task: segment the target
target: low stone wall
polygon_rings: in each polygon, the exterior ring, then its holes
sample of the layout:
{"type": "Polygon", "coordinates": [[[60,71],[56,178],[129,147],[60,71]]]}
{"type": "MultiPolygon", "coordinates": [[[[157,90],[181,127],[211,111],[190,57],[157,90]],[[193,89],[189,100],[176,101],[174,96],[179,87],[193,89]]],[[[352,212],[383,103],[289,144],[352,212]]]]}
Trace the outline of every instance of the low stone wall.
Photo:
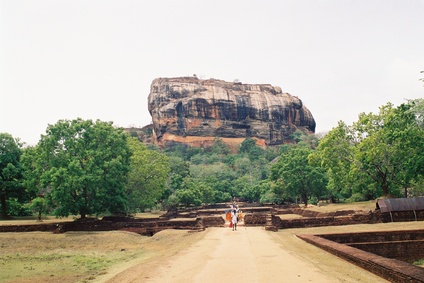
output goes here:
{"type": "Polygon", "coordinates": [[[384,257],[346,245],[331,241],[323,237],[323,235],[296,235],[300,238],[331,253],[367,270],[391,282],[404,283],[420,283],[424,282],[424,273],[422,268],[396,259],[392,259],[384,257]]]}
{"type": "Polygon", "coordinates": [[[417,240],[415,241],[387,242],[358,243],[349,244],[349,246],[368,252],[388,258],[395,259],[407,262],[411,264],[421,259],[424,259],[424,240],[417,240]]]}
{"type": "Polygon", "coordinates": [[[149,220],[145,219],[138,221],[134,219],[130,221],[122,222],[118,222],[99,220],[76,221],[68,222],[63,222],[51,224],[21,225],[0,225],[0,232],[27,232],[38,231],[60,233],[72,231],[103,231],[122,230],[135,232],[141,235],[146,235],[150,236],[162,230],[169,229],[180,229],[195,230],[204,229],[201,218],[163,220],[155,218],[149,220]]]}
{"type": "Polygon", "coordinates": [[[304,218],[292,219],[287,219],[283,220],[279,217],[272,217],[272,224],[279,229],[295,228],[310,227],[331,226],[362,224],[397,222],[414,221],[424,221],[424,211],[404,211],[388,213],[382,213],[379,211],[374,211],[366,212],[349,210],[345,210],[327,213],[323,213],[297,208],[299,209],[277,210],[277,214],[297,214],[302,216],[304,218]]]}
{"type": "Polygon", "coordinates": [[[205,217],[181,218],[174,218],[170,219],[158,218],[143,218],[121,217],[105,217],[101,220],[93,219],[88,219],[83,221],[79,220],[75,221],[44,224],[43,223],[31,225],[0,225],[0,232],[29,232],[38,231],[60,233],[72,231],[103,231],[122,230],[134,232],[142,235],[146,235],[150,236],[162,230],[169,229],[202,230],[207,227],[223,227],[225,224],[225,220],[220,216],[203,216],[205,217]]]}
{"type": "MultiPolygon", "coordinates": [[[[165,214],[158,218],[140,218],[113,216],[105,217],[101,220],[92,220],[54,223],[46,224],[0,226],[0,232],[15,232],[48,231],[62,232],[71,231],[102,231],[119,230],[138,231],[137,233],[144,235],[151,235],[161,230],[168,229],[203,229],[206,227],[222,227],[226,223],[222,216],[226,210],[222,208],[212,208],[205,210],[192,210],[180,212],[175,211],[165,214]]],[[[347,225],[356,224],[389,222],[394,221],[403,221],[424,220],[424,211],[385,213],[380,213],[379,211],[361,212],[350,210],[345,210],[328,213],[324,213],[303,209],[297,207],[285,209],[266,206],[260,207],[241,207],[244,217],[244,224],[247,226],[263,226],[272,227],[275,231],[279,229],[326,226],[347,225]],[[303,216],[303,218],[282,220],[277,214],[297,214],[303,216]]]]}
{"type": "Polygon", "coordinates": [[[55,230],[59,227],[59,223],[42,224],[40,223],[41,224],[27,225],[0,225],[0,232],[33,232],[37,231],[42,232],[51,232],[55,230]]]}
{"type": "Polygon", "coordinates": [[[206,217],[202,217],[203,226],[206,228],[211,227],[224,227],[225,223],[225,221],[222,217],[218,216],[210,216],[206,217]]]}
{"type": "Polygon", "coordinates": [[[265,213],[246,213],[248,214],[244,214],[244,224],[247,226],[263,226],[266,224],[266,220],[267,214],[265,213]]]}
{"type": "Polygon", "coordinates": [[[287,219],[283,220],[279,217],[274,217],[272,218],[274,226],[280,229],[309,227],[332,226],[349,225],[356,224],[373,223],[377,223],[381,222],[380,218],[376,215],[371,213],[372,214],[356,214],[345,216],[334,216],[312,217],[307,217],[295,219],[287,219]]]}
{"type": "Polygon", "coordinates": [[[295,214],[300,215],[303,217],[332,217],[343,216],[352,215],[359,212],[352,210],[343,210],[332,212],[324,213],[306,209],[303,209],[299,207],[295,207],[297,208],[281,209],[275,209],[275,214],[295,214]]]}
{"type": "Polygon", "coordinates": [[[365,251],[385,257],[397,259],[411,263],[424,258],[424,230],[409,230],[407,231],[389,231],[356,233],[346,234],[335,234],[321,235],[321,237],[341,244],[345,244],[359,249],[365,251]]]}
{"type": "Polygon", "coordinates": [[[392,231],[388,232],[386,231],[372,232],[350,233],[339,233],[320,235],[320,237],[339,243],[344,244],[366,242],[378,242],[399,241],[403,241],[424,240],[424,234],[423,230],[408,230],[404,231],[392,231]]]}

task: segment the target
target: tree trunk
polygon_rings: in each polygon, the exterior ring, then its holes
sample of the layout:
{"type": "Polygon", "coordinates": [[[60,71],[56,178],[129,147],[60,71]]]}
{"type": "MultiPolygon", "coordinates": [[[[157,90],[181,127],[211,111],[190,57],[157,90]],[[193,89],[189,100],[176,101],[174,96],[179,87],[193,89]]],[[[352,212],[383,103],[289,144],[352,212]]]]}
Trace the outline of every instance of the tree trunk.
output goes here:
{"type": "Polygon", "coordinates": [[[388,194],[388,189],[389,187],[387,181],[387,175],[382,173],[382,180],[381,178],[382,188],[383,196],[387,196],[388,194]]]}
{"type": "Polygon", "coordinates": [[[1,193],[1,190],[0,192],[1,209],[1,217],[2,219],[6,219],[7,217],[7,212],[6,201],[6,197],[5,195],[1,193]]]}
{"type": "Polygon", "coordinates": [[[301,196],[303,197],[302,198],[305,205],[306,208],[308,204],[308,198],[306,194],[301,196]]]}
{"type": "Polygon", "coordinates": [[[382,186],[383,196],[387,196],[388,194],[388,185],[387,184],[383,184],[382,186]]]}
{"type": "Polygon", "coordinates": [[[85,207],[82,208],[81,207],[79,212],[80,212],[81,219],[86,219],[87,214],[86,211],[85,207]]]}

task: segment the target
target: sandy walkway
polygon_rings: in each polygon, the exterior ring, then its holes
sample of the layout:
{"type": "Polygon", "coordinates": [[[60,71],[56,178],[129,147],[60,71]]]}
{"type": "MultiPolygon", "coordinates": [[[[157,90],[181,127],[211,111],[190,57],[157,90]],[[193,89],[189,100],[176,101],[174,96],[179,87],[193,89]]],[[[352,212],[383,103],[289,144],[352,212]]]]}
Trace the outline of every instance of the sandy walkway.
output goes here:
{"type": "Polygon", "coordinates": [[[241,226],[238,230],[233,232],[230,228],[210,228],[204,233],[207,233],[202,240],[185,250],[165,261],[155,269],[138,273],[136,268],[131,268],[131,276],[126,272],[127,276],[118,276],[108,282],[220,282],[235,280],[239,282],[338,282],[321,273],[316,267],[285,250],[269,236],[263,227],[245,227],[241,226]]]}

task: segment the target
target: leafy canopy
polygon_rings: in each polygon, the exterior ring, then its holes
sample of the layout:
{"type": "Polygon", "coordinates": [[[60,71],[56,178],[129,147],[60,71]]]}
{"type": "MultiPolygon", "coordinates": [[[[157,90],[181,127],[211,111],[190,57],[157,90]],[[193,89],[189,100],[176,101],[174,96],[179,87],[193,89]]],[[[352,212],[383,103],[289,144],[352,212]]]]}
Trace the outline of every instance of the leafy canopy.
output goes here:
{"type": "Polygon", "coordinates": [[[288,151],[282,154],[279,159],[271,168],[270,180],[273,181],[276,186],[274,191],[277,195],[294,196],[300,196],[304,204],[307,205],[310,198],[314,197],[318,198],[323,195],[326,195],[327,178],[325,172],[322,168],[311,163],[308,160],[309,155],[314,151],[306,146],[291,146],[288,151]]]}
{"type": "Polygon", "coordinates": [[[88,215],[107,212],[115,214],[126,213],[127,200],[124,192],[130,161],[130,152],[127,142],[127,136],[122,129],[114,128],[111,122],[84,120],[79,118],[74,120],[60,120],[54,125],[50,125],[36,147],[36,165],[40,173],[41,186],[48,189],[50,199],[55,208],[56,216],[80,215],[83,219],[88,215]]]}
{"type": "Polygon", "coordinates": [[[170,170],[169,159],[166,155],[154,150],[150,150],[136,138],[128,138],[128,143],[132,152],[130,169],[126,192],[129,198],[129,205],[131,210],[134,211],[138,209],[143,210],[147,208],[152,208],[157,202],[165,191],[170,170]]]}
{"type": "Polygon", "coordinates": [[[20,181],[22,173],[22,169],[20,161],[21,153],[21,145],[18,140],[14,139],[10,134],[4,133],[0,133],[0,195],[1,215],[0,215],[3,219],[8,217],[7,202],[8,198],[13,196],[18,197],[21,191],[20,188],[21,188],[20,181]]]}

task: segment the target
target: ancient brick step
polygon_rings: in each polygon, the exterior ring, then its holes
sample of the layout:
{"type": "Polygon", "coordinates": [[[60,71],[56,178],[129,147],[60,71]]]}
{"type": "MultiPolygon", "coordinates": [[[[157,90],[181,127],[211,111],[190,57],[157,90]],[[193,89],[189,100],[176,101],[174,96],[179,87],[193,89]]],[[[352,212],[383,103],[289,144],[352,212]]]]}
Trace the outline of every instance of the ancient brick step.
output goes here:
{"type": "Polygon", "coordinates": [[[265,230],[269,231],[278,232],[278,228],[276,226],[268,225],[266,227],[265,225],[265,230]]]}

